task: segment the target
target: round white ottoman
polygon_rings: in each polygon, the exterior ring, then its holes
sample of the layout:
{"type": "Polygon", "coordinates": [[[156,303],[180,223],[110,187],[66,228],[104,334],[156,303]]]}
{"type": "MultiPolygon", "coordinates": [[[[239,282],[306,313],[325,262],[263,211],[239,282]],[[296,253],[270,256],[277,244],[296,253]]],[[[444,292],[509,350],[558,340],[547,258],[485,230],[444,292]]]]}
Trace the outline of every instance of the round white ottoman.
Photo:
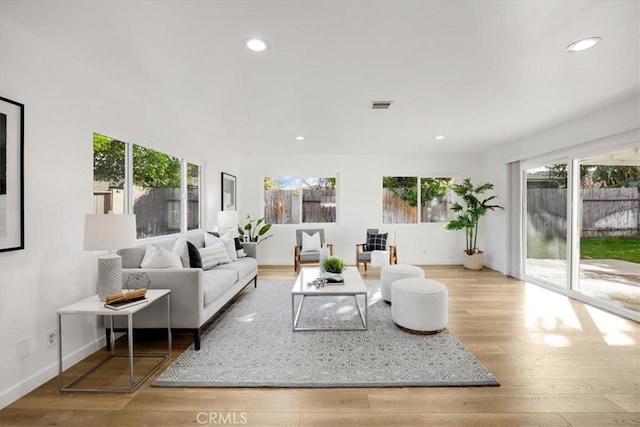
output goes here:
{"type": "Polygon", "coordinates": [[[419,333],[438,333],[446,327],[448,319],[448,291],[445,285],[437,281],[423,278],[410,278],[395,281],[392,286],[392,318],[397,325],[412,332],[419,333]]]}
{"type": "Polygon", "coordinates": [[[392,283],[400,279],[413,278],[424,278],[425,274],[423,269],[417,266],[402,264],[396,264],[383,267],[381,271],[381,293],[382,299],[389,303],[392,301],[391,288],[392,283]]]}

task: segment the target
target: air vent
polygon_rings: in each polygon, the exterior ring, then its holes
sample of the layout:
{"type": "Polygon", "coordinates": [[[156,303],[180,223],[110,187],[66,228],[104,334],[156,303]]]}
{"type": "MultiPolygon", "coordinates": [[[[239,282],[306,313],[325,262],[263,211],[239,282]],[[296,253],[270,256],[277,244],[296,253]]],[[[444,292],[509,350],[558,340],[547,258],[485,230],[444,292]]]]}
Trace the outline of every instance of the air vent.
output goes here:
{"type": "Polygon", "coordinates": [[[388,109],[392,103],[392,101],[373,101],[371,104],[371,109],[388,109]]]}

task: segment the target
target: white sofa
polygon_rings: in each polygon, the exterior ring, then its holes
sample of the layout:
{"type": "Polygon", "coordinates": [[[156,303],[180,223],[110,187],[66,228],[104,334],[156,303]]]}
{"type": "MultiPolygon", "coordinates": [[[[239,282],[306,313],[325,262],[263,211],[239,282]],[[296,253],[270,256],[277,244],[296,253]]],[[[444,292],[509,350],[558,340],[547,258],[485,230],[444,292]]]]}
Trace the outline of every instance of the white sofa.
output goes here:
{"type": "MultiPolygon", "coordinates": [[[[240,291],[253,281],[256,288],[258,268],[256,243],[241,243],[247,256],[226,264],[221,264],[207,270],[200,268],[139,268],[149,243],[171,251],[178,237],[184,237],[197,248],[204,248],[204,231],[189,231],[186,235],[163,238],[139,246],[118,251],[123,259],[123,285],[133,274],[146,273],[150,281],[149,289],[171,289],[171,330],[190,330],[193,334],[195,350],[200,350],[200,336],[219,311],[227,306],[240,291]]],[[[136,314],[134,321],[134,328],[166,328],[167,322],[166,310],[164,304],[156,304],[136,314]]],[[[124,329],[125,324],[117,315],[114,329],[124,329]]],[[[108,349],[111,344],[109,340],[110,330],[106,329],[108,349]]]]}

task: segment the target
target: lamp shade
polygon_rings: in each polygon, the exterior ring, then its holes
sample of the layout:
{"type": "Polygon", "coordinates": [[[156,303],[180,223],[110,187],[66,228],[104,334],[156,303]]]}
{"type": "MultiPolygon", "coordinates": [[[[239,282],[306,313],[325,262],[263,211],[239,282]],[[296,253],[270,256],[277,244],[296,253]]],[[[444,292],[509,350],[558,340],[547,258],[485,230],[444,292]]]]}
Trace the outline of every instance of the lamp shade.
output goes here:
{"type": "Polygon", "coordinates": [[[238,223],[237,215],[237,211],[219,211],[217,218],[217,227],[220,229],[229,229],[237,227],[238,223]]]}
{"type": "Polygon", "coordinates": [[[87,214],[85,218],[84,241],[84,250],[92,251],[107,250],[113,250],[136,246],[136,217],[132,214],[87,214]]]}

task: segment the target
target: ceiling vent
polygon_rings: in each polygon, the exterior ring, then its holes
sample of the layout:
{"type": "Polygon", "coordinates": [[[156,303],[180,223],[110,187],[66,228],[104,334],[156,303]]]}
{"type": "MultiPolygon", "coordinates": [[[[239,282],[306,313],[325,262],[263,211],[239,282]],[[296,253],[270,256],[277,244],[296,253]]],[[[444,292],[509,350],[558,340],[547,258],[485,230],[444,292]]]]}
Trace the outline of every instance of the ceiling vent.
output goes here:
{"type": "Polygon", "coordinates": [[[388,109],[392,103],[392,101],[373,101],[371,104],[371,109],[388,109]]]}

